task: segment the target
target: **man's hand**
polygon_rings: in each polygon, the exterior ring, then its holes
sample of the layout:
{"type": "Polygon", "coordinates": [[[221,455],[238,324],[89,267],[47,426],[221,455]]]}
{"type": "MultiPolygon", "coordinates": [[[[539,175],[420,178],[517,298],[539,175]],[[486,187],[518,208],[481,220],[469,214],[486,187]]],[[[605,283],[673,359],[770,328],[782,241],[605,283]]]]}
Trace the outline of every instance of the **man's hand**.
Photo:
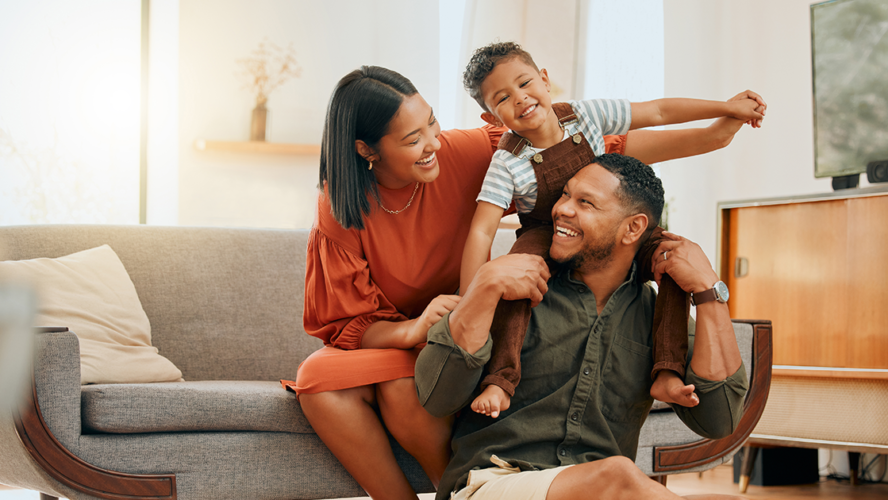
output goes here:
{"type": "Polygon", "coordinates": [[[476,274],[464,296],[449,317],[451,335],[455,343],[470,353],[476,353],[487,341],[496,306],[500,299],[511,300],[530,299],[533,306],[540,302],[548,288],[547,282],[550,276],[548,268],[541,257],[527,254],[512,254],[497,258],[483,265],[476,274]]]}
{"type": "Polygon", "coordinates": [[[487,263],[479,269],[470,289],[471,290],[477,281],[480,286],[492,287],[500,294],[500,298],[506,300],[513,300],[530,299],[533,307],[539,304],[548,288],[547,282],[550,277],[550,273],[546,264],[542,257],[526,254],[511,254],[502,256],[487,263]]]}
{"type": "Polygon", "coordinates": [[[719,279],[702,249],[695,243],[680,236],[665,231],[661,234],[665,239],[658,246],[654,253],[653,262],[653,270],[656,282],[659,284],[663,273],[668,274],[686,292],[699,293],[711,288],[719,279]]]}
{"type": "MultiPolygon", "coordinates": [[[[767,105],[760,95],[750,90],[745,91],[740,93],[729,99],[727,102],[740,101],[748,99],[755,101],[758,105],[754,110],[762,115],[763,118],[766,115],[767,105]]],[[[745,122],[754,128],[761,128],[763,119],[750,119],[745,122]]]]}

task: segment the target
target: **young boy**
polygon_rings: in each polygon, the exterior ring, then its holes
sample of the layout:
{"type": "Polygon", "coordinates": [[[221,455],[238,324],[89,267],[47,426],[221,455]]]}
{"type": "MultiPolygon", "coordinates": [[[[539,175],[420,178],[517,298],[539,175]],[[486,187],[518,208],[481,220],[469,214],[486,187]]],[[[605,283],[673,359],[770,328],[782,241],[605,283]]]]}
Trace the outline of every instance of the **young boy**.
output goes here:
{"type": "MultiPolygon", "coordinates": [[[[503,213],[514,199],[522,226],[517,232],[518,238],[510,253],[531,253],[547,258],[552,236],[551,208],[560,196],[565,182],[598,155],[605,153],[604,134],[621,135],[632,129],[720,117],[738,118],[734,132],[745,121],[756,127],[764,116],[764,104],[755,93],[746,93],[751,97],[724,102],[689,99],[667,99],[638,103],[621,100],[594,100],[552,104],[549,94],[550,84],[546,70],[539,70],[528,53],[512,42],[488,44],[475,52],[464,73],[464,86],[483,109],[482,119],[495,126],[506,126],[512,131],[503,136],[484,182],[462,259],[460,291],[466,290],[478,269],[488,258],[493,238],[503,213]]],[[[666,402],[692,407],[699,402],[692,386],[685,386],[682,380],[687,350],[688,297],[670,278],[665,276],[661,280],[654,318],[654,359],[652,396],[666,402]]],[[[500,301],[491,330],[494,352],[488,365],[488,374],[481,383],[482,392],[472,404],[472,410],[494,417],[507,408],[520,378],[519,356],[530,317],[529,301],[500,301]]],[[[651,254],[660,241],[661,228],[656,228],[636,255],[638,280],[644,282],[651,280],[651,254]]],[[[672,158],[697,154],[710,150],[689,144],[685,149],[673,147],[672,158]]]]}

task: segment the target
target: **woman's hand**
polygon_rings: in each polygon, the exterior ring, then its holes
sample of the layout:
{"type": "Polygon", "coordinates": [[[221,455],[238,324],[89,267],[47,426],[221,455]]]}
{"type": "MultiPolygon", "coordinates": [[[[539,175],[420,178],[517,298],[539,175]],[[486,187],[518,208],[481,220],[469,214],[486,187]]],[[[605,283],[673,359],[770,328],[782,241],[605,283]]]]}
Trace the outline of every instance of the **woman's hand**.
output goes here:
{"type": "MultiPolygon", "coordinates": [[[[740,93],[729,99],[727,102],[738,101],[746,99],[754,100],[759,106],[754,111],[760,113],[763,118],[766,114],[767,104],[760,95],[750,90],[745,91],[740,93]]],[[[746,121],[746,123],[754,128],[761,128],[763,119],[751,119],[746,121]]]]}
{"type": "Polygon", "coordinates": [[[765,107],[754,99],[748,98],[743,98],[736,100],[733,99],[728,101],[731,111],[731,117],[742,120],[748,123],[755,123],[759,128],[764,115],[765,107]]]}
{"type": "Polygon", "coordinates": [[[427,333],[430,328],[456,307],[461,298],[459,295],[439,295],[431,301],[425,309],[420,317],[416,318],[415,322],[408,333],[407,345],[412,347],[427,341],[427,333]]]}

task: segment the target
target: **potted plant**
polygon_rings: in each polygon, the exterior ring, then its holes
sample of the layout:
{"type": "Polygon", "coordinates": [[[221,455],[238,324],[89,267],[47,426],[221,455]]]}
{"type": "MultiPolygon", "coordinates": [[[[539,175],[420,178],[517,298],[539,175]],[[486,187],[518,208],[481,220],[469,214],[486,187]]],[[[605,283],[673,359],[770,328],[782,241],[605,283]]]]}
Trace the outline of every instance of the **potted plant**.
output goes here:
{"type": "Polygon", "coordinates": [[[262,141],[266,140],[267,109],[266,104],[270,93],[291,79],[299,77],[301,73],[301,69],[298,65],[295,58],[295,50],[292,43],[285,49],[264,39],[252,52],[250,56],[236,61],[241,68],[240,74],[246,78],[245,88],[252,91],[256,97],[256,103],[252,113],[250,136],[250,141],[262,141]]]}

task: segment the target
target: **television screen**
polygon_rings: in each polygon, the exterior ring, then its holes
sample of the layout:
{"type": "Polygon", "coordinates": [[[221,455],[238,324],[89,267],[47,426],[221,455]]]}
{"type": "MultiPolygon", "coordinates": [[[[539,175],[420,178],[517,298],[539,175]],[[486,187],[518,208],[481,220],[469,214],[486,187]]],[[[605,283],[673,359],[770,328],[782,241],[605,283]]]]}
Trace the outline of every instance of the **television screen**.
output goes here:
{"type": "Polygon", "coordinates": [[[835,0],[811,5],[814,117],[815,177],[832,177],[865,172],[868,161],[888,160],[888,0],[835,0]]]}

